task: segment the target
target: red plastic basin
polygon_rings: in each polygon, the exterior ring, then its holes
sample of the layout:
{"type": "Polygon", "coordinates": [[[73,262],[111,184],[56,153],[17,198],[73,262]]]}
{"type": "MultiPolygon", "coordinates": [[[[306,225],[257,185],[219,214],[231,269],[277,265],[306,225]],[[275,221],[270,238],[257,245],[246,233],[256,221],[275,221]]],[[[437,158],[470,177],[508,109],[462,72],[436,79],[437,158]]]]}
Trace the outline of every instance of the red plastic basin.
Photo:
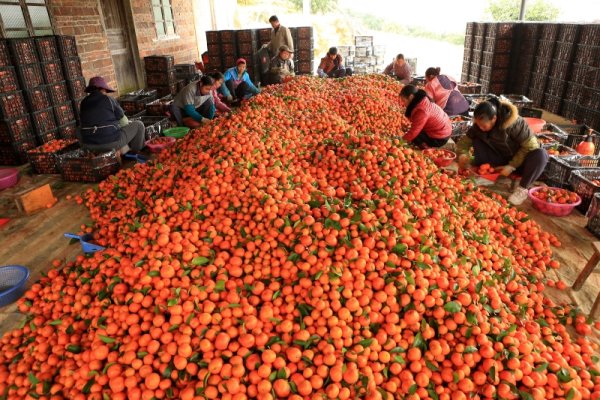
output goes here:
{"type": "Polygon", "coordinates": [[[19,172],[17,169],[11,168],[6,168],[4,169],[0,169],[0,190],[12,187],[18,182],[18,178],[19,172]]]}
{"type": "Polygon", "coordinates": [[[523,117],[523,118],[535,134],[540,133],[543,129],[546,124],[545,120],[539,118],[523,117]]]}

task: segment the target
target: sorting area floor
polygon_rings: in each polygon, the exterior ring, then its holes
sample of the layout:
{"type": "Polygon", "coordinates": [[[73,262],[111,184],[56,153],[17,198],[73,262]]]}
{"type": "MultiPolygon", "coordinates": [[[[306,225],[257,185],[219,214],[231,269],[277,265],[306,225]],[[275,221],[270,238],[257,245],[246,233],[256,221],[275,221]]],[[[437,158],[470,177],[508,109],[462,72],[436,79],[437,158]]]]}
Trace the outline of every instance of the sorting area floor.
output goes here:
{"type": "MultiPolygon", "coordinates": [[[[38,280],[42,273],[50,268],[52,259],[72,260],[82,252],[80,244],[70,244],[69,240],[63,237],[64,232],[79,232],[82,224],[90,223],[89,213],[84,205],[78,205],[74,199],[67,200],[67,195],[74,196],[83,192],[93,185],[63,182],[58,175],[35,176],[28,172],[28,166],[20,167],[21,177],[18,186],[0,192],[0,218],[11,218],[9,222],[0,228],[0,265],[18,264],[28,267],[31,273],[28,286],[38,280]],[[23,215],[18,212],[14,199],[18,193],[30,187],[35,187],[46,183],[50,184],[54,194],[58,201],[54,206],[31,215],[23,215]]],[[[532,203],[528,200],[518,208],[527,211],[543,229],[556,235],[562,243],[561,247],[555,249],[555,256],[561,263],[560,269],[548,271],[547,278],[555,280],[562,280],[569,286],[564,290],[550,288],[546,289],[548,295],[558,303],[575,303],[584,313],[588,314],[600,288],[600,273],[592,273],[580,291],[574,291],[570,288],[577,276],[593,253],[592,242],[598,240],[584,228],[587,220],[577,209],[568,217],[549,217],[532,208],[532,203]]],[[[24,317],[17,311],[16,303],[8,306],[0,308],[0,336],[19,325],[24,317]]],[[[510,181],[503,178],[488,188],[501,194],[508,195],[510,181]]],[[[553,118],[545,114],[545,119],[553,118]]],[[[594,331],[597,338],[598,331],[594,331]]]]}

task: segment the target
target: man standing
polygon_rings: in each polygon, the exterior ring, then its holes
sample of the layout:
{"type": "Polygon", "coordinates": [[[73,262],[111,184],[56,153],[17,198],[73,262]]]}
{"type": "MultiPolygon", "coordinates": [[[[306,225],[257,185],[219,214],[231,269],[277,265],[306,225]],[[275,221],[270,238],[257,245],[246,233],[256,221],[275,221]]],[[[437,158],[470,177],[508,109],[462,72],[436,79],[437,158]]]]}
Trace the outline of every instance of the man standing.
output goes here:
{"type": "Polygon", "coordinates": [[[326,77],[339,78],[352,75],[352,68],[345,68],[343,65],[343,58],[338,52],[336,47],[331,47],[325,57],[322,58],[320,64],[318,68],[317,73],[320,77],[326,77]]]}
{"type": "Polygon", "coordinates": [[[279,49],[278,55],[272,58],[270,63],[270,67],[267,78],[267,84],[275,84],[282,83],[294,76],[295,76],[294,65],[291,56],[293,52],[288,46],[282,45],[279,49]]]}
{"type": "Polygon", "coordinates": [[[383,72],[383,74],[392,76],[400,81],[405,85],[410,83],[412,78],[411,77],[412,72],[410,66],[406,62],[404,58],[403,54],[397,54],[395,61],[388,65],[383,72]]]}
{"type": "Polygon", "coordinates": [[[290,30],[286,27],[282,26],[279,21],[277,16],[274,15],[269,18],[269,21],[272,27],[271,34],[270,42],[262,46],[269,49],[270,56],[273,57],[278,54],[279,47],[286,45],[293,53],[294,47],[292,36],[290,30]]]}

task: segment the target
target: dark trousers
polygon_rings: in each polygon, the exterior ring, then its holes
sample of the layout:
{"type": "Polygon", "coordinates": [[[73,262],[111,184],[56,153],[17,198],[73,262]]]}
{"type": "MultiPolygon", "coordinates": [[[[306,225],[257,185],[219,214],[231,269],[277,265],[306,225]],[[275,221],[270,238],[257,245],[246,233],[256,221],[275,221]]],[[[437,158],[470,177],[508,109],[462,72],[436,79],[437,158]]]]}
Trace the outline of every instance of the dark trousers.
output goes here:
{"type": "Polygon", "coordinates": [[[427,135],[425,131],[422,131],[418,136],[413,139],[412,143],[419,147],[423,147],[423,145],[427,145],[429,147],[440,147],[444,145],[448,142],[449,138],[438,139],[432,138],[427,135]]]}
{"type": "MultiPolygon", "coordinates": [[[[527,188],[542,175],[548,161],[548,152],[544,149],[540,148],[531,151],[527,154],[522,164],[515,172],[521,176],[520,187],[527,188]]],[[[475,157],[474,164],[476,166],[487,163],[495,167],[507,165],[510,159],[503,156],[498,153],[486,143],[481,140],[474,139],[473,144],[475,157]]]]}
{"type": "Polygon", "coordinates": [[[352,68],[347,67],[349,68],[341,68],[333,70],[327,74],[331,78],[340,78],[348,76],[352,76],[353,70],[352,72],[352,68]]]}
{"type": "Polygon", "coordinates": [[[264,75],[265,85],[281,84],[283,81],[283,77],[279,74],[268,72],[264,75]]]}
{"type": "Polygon", "coordinates": [[[230,93],[236,97],[236,98],[241,99],[245,98],[246,95],[250,95],[249,96],[253,94],[247,82],[242,82],[234,89],[233,83],[234,84],[233,80],[228,80],[227,82],[226,80],[226,85],[230,93]]]}
{"type": "MultiPolygon", "coordinates": [[[[176,121],[178,126],[184,126],[184,118],[188,117],[184,110],[180,108],[173,103],[171,103],[170,108],[170,114],[174,117],[176,121]]],[[[210,113],[210,110],[213,104],[213,100],[211,99],[206,101],[199,107],[195,110],[200,114],[207,119],[210,113]]]]}

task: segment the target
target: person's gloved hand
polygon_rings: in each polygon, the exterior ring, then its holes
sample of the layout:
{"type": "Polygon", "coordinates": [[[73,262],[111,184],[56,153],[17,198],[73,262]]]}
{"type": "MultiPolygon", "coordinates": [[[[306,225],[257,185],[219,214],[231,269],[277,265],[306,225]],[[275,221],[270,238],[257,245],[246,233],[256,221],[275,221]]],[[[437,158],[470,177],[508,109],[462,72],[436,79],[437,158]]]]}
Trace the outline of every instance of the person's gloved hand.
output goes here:
{"type": "Polygon", "coordinates": [[[266,43],[262,45],[261,48],[262,49],[264,49],[268,47],[268,43],[266,43]]]}
{"type": "Polygon", "coordinates": [[[469,160],[470,157],[469,156],[465,154],[461,154],[458,159],[458,164],[459,170],[463,170],[468,169],[470,165],[469,160]]]}
{"type": "Polygon", "coordinates": [[[500,173],[502,176],[507,177],[512,173],[516,170],[515,169],[513,166],[509,165],[505,165],[505,166],[500,167],[500,173]]]}
{"type": "Polygon", "coordinates": [[[232,100],[233,102],[233,96],[231,95],[227,95],[229,96],[226,96],[227,101],[231,102],[232,100]]]}
{"type": "Polygon", "coordinates": [[[207,124],[211,122],[211,120],[207,118],[203,118],[201,121],[202,124],[207,124]]]}

